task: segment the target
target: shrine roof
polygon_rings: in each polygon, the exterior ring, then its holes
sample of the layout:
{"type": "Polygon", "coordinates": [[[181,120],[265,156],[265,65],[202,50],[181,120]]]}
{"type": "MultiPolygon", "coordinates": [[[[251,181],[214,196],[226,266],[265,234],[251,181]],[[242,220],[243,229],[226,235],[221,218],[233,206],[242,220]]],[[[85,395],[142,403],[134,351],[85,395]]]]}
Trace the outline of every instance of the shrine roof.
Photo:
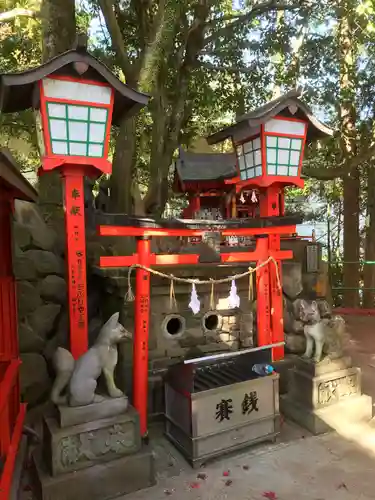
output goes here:
{"type": "Polygon", "coordinates": [[[38,198],[38,194],[34,187],[27,180],[20,171],[20,167],[19,166],[11,154],[5,147],[0,150],[0,188],[5,186],[6,192],[11,192],[15,198],[33,202],[37,202],[38,198]]]}
{"type": "Polygon", "coordinates": [[[192,182],[219,180],[231,178],[237,175],[236,166],[236,157],[234,153],[199,153],[187,152],[180,148],[179,157],[175,162],[176,169],[179,179],[183,182],[192,182]]]}
{"type": "Polygon", "coordinates": [[[112,123],[117,124],[123,116],[131,117],[148,103],[149,96],[133,89],[121,81],[102,63],[82,48],[77,48],[58,55],[40,66],[18,73],[5,73],[0,75],[0,109],[4,114],[32,108],[35,103],[35,94],[34,90],[37,83],[44,78],[50,76],[69,76],[78,79],[82,76],[75,70],[75,63],[83,63],[88,67],[81,78],[109,84],[115,91],[112,123]]]}
{"type": "Polygon", "coordinates": [[[95,217],[96,226],[106,225],[115,226],[124,226],[153,229],[151,228],[180,229],[199,229],[220,231],[222,229],[247,228],[265,228],[278,227],[301,224],[303,221],[303,216],[299,214],[294,214],[283,216],[232,219],[224,220],[179,219],[175,218],[171,219],[157,218],[137,216],[131,216],[124,214],[98,213],[95,217]]]}
{"type": "Polygon", "coordinates": [[[318,120],[314,115],[310,107],[300,99],[303,91],[299,88],[291,91],[265,104],[246,114],[236,118],[236,123],[217,132],[209,136],[207,139],[208,144],[212,145],[223,141],[231,137],[245,127],[249,129],[256,129],[277,115],[302,119],[307,120],[308,124],[307,140],[308,142],[328,136],[333,136],[333,130],[318,120]],[[290,112],[293,107],[295,112],[290,112]]]}

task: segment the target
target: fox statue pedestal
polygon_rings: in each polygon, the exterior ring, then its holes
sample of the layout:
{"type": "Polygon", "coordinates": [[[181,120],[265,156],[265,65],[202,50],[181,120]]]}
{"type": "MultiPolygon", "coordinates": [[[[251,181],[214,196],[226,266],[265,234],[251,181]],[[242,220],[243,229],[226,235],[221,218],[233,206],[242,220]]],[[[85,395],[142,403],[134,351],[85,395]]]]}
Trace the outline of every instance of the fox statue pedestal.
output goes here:
{"type": "Polygon", "coordinates": [[[280,397],[280,409],[281,413],[316,435],[336,429],[344,417],[347,422],[369,421],[372,417],[372,398],[361,393],[361,373],[360,369],[352,366],[350,357],[344,356],[336,359],[324,358],[318,363],[310,359],[300,358],[290,373],[289,389],[288,393],[280,397]]]}
{"type": "Polygon", "coordinates": [[[44,418],[43,447],[34,453],[34,463],[42,500],[81,500],[86,497],[92,500],[110,500],[155,484],[154,457],[150,447],[142,445],[141,439],[139,417],[135,409],[129,406],[127,397],[115,386],[114,373],[118,358],[117,344],[131,339],[131,335],[119,322],[119,313],[115,313],[103,326],[94,345],[76,361],[67,349],[57,348],[54,359],[56,378],[52,389],[51,400],[56,406],[56,415],[44,418]],[[96,392],[98,379],[101,374],[104,378],[108,396],[101,395],[96,392]]]}
{"type": "Polygon", "coordinates": [[[92,500],[107,500],[154,485],[154,463],[152,451],[141,444],[138,413],[128,405],[127,397],[114,399],[107,398],[100,402],[80,407],[58,407],[56,417],[49,417],[44,420],[44,437],[43,448],[34,454],[34,464],[36,469],[40,492],[42,500],[81,500],[86,497],[92,500]],[[65,425],[72,421],[73,425],[65,425]]]}

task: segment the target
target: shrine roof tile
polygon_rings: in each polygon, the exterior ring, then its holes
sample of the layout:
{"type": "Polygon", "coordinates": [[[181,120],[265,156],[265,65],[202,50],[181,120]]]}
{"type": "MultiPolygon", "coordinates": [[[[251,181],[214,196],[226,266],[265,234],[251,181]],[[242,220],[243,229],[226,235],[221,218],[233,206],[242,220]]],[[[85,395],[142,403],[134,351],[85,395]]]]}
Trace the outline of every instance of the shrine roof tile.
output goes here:
{"type": "Polygon", "coordinates": [[[255,129],[277,115],[288,116],[307,120],[308,126],[307,138],[308,142],[324,137],[333,135],[333,130],[318,120],[314,115],[310,107],[299,98],[302,96],[302,90],[299,88],[290,91],[283,95],[263,105],[248,113],[236,118],[236,123],[217,132],[209,136],[207,139],[208,144],[215,144],[232,137],[236,130],[247,123],[248,128],[255,129]],[[291,113],[289,107],[296,107],[295,113],[291,113]]]}
{"type": "Polygon", "coordinates": [[[68,76],[80,78],[75,68],[75,63],[85,63],[88,67],[82,78],[109,84],[115,91],[112,123],[118,124],[123,116],[129,117],[135,114],[148,103],[149,96],[133,89],[121,81],[111,72],[109,68],[82,48],[77,48],[58,55],[40,66],[17,73],[8,73],[0,74],[0,109],[4,114],[32,108],[35,103],[35,85],[42,79],[51,75],[58,76],[68,76]]]}
{"type": "Polygon", "coordinates": [[[206,181],[226,179],[231,178],[237,175],[236,166],[236,157],[234,153],[201,153],[187,152],[180,148],[179,157],[175,162],[176,171],[179,177],[182,182],[195,181],[206,181]]]}

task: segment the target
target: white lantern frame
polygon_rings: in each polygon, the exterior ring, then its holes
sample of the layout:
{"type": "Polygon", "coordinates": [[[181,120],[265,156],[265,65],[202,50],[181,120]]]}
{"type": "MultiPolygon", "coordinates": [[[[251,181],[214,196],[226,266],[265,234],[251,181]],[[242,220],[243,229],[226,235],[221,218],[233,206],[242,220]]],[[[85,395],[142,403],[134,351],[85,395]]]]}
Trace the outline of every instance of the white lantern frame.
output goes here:
{"type": "Polygon", "coordinates": [[[276,116],[260,126],[259,132],[239,142],[234,144],[237,154],[237,168],[239,176],[238,180],[240,186],[252,185],[266,187],[274,183],[293,184],[302,187],[304,180],[300,179],[308,126],[307,121],[292,117],[276,116]]]}
{"type": "Polygon", "coordinates": [[[104,173],[111,173],[111,167],[108,156],[114,98],[114,90],[109,84],[97,81],[93,81],[82,78],[74,78],[66,76],[49,76],[39,81],[40,101],[40,107],[37,111],[37,129],[44,170],[51,170],[58,165],[69,163],[93,166],[104,173]]]}

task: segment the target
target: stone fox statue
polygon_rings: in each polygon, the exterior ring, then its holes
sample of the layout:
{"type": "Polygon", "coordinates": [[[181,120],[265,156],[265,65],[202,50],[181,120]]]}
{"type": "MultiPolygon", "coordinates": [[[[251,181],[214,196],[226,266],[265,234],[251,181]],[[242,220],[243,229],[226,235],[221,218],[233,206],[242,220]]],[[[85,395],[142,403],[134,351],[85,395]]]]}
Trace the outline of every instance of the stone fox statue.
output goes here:
{"type": "Polygon", "coordinates": [[[54,367],[56,372],[56,378],[53,385],[51,396],[51,400],[56,404],[67,404],[71,406],[81,406],[90,404],[94,402],[99,402],[104,399],[95,393],[97,385],[97,380],[102,373],[104,375],[108,392],[110,397],[115,398],[123,396],[122,391],[117,388],[114,381],[114,372],[118,359],[117,344],[126,339],[132,339],[132,334],[125,329],[119,322],[119,313],[115,313],[110,318],[103,326],[94,345],[76,361],[68,350],[60,347],[56,350],[53,360],[54,367]],[[62,393],[67,387],[67,393],[65,397],[62,393]]]}
{"type": "Polygon", "coordinates": [[[330,318],[321,318],[319,308],[319,306],[316,301],[309,302],[305,300],[300,300],[298,305],[299,309],[299,317],[304,325],[304,334],[306,338],[306,350],[303,356],[307,358],[314,358],[314,362],[320,362],[324,353],[331,358],[340,358],[343,354],[344,346],[347,336],[345,327],[345,323],[342,317],[338,316],[334,316],[330,318]]]}

